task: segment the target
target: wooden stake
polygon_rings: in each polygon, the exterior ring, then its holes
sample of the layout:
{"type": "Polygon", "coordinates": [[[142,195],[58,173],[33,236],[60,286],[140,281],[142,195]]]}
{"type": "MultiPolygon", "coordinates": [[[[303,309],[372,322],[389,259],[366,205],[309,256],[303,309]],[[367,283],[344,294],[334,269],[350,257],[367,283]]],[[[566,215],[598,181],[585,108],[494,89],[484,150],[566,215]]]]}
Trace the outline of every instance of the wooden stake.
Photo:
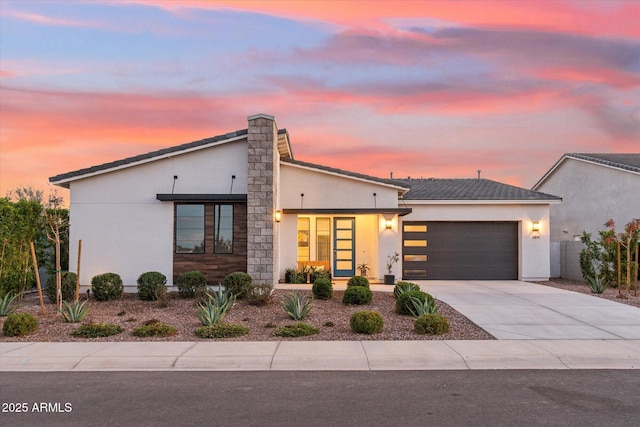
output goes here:
{"type": "Polygon", "coordinates": [[[41,313],[45,315],[45,310],[44,305],[42,289],[38,269],[34,243],[30,242],[31,251],[33,260],[38,291],[41,308],[41,313]]]}
{"type": "Polygon", "coordinates": [[[626,258],[627,288],[627,293],[630,294],[631,286],[631,273],[632,267],[631,262],[631,239],[630,235],[627,239],[626,252],[626,258]]]}
{"type": "Polygon", "coordinates": [[[617,242],[617,273],[618,271],[617,280],[618,284],[619,296],[623,295],[622,294],[621,290],[622,286],[621,279],[621,246],[619,242],[617,242]]]}
{"type": "Polygon", "coordinates": [[[635,281],[634,292],[634,296],[637,296],[638,286],[639,265],[639,263],[638,265],[639,259],[640,245],[636,248],[635,255],[635,267],[636,265],[635,272],[635,281]]]}
{"type": "Polygon", "coordinates": [[[77,273],[77,277],[75,295],[75,300],[76,304],[79,300],[80,286],[80,275],[81,257],[82,241],[81,238],[78,242],[78,254],[77,273]]]}

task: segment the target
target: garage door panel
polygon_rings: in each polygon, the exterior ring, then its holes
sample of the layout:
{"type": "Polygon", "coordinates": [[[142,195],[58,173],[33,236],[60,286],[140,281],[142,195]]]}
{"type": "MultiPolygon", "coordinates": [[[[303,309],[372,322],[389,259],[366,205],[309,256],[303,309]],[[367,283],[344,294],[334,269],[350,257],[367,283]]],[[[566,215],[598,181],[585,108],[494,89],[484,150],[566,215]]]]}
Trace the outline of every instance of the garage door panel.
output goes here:
{"type": "Polygon", "coordinates": [[[518,278],[518,222],[410,222],[404,227],[403,238],[403,255],[415,256],[426,255],[427,261],[404,261],[403,266],[403,277],[407,279],[472,280],[510,280],[518,278]],[[406,232],[407,229],[417,230],[420,225],[429,231],[425,232],[406,232]],[[421,239],[427,241],[426,245],[419,246],[414,242],[421,239]]]}

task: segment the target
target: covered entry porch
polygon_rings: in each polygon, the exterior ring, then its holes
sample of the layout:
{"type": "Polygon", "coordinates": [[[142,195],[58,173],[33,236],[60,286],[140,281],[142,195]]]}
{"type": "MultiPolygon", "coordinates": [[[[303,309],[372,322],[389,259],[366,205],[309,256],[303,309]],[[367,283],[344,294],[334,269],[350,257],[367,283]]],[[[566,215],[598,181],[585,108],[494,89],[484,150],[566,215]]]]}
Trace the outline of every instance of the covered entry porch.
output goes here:
{"type": "Polygon", "coordinates": [[[380,280],[386,272],[386,258],[399,250],[398,227],[398,217],[410,213],[410,209],[284,209],[279,228],[280,256],[279,260],[280,282],[285,280],[285,270],[293,268],[300,270],[308,266],[321,271],[328,271],[335,280],[347,279],[360,273],[360,268],[367,266],[367,277],[374,282],[380,280]]]}

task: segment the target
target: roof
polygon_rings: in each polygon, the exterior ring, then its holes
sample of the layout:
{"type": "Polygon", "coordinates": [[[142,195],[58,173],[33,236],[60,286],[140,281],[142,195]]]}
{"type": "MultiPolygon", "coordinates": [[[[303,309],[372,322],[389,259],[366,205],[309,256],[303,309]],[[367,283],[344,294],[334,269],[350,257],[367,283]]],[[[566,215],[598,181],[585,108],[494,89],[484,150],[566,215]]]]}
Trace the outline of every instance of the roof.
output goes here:
{"type": "Polygon", "coordinates": [[[533,187],[534,190],[540,186],[562,163],[568,159],[572,159],[600,165],[632,173],[640,173],[640,153],[566,153],[552,167],[533,187]]]}
{"type": "Polygon", "coordinates": [[[281,158],[281,162],[287,164],[294,165],[309,169],[313,169],[324,172],[336,175],[340,175],[367,181],[388,185],[406,190],[411,186],[401,180],[390,179],[386,179],[363,174],[344,170],[326,166],[292,159],[281,158]]]}
{"type": "MultiPolygon", "coordinates": [[[[50,182],[69,188],[69,181],[86,175],[90,175],[114,169],[119,169],[126,166],[151,161],[182,152],[189,152],[212,145],[216,145],[236,140],[245,137],[248,133],[248,129],[242,129],[224,134],[154,151],[110,162],[57,175],[49,178],[50,182]]],[[[278,150],[282,156],[291,155],[291,151],[288,133],[286,129],[280,129],[278,132],[278,150]]]]}
{"type": "Polygon", "coordinates": [[[435,200],[460,201],[561,201],[559,197],[514,186],[509,185],[486,179],[439,179],[429,178],[427,179],[411,179],[403,180],[411,186],[410,191],[404,195],[403,200],[435,200]]]}

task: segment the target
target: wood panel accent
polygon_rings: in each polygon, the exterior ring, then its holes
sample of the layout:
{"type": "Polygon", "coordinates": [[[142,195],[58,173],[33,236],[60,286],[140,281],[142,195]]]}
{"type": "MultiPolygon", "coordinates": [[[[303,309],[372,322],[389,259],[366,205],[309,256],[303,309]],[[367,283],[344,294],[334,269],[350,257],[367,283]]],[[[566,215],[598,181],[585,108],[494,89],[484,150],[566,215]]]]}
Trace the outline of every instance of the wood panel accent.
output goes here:
{"type": "MultiPolygon", "coordinates": [[[[180,254],[173,252],[173,282],[176,283],[178,276],[188,271],[197,270],[206,275],[208,285],[212,286],[221,283],[225,276],[236,271],[247,272],[247,203],[233,203],[233,227],[233,254],[214,254],[214,203],[205,203],[205,254],[180,254]]],[[[174,227],[174,249],[175,247],[175,225],[174,227]]],[[[175,207],[174,209],[174,225],[175,223],[175,207]]]]}

